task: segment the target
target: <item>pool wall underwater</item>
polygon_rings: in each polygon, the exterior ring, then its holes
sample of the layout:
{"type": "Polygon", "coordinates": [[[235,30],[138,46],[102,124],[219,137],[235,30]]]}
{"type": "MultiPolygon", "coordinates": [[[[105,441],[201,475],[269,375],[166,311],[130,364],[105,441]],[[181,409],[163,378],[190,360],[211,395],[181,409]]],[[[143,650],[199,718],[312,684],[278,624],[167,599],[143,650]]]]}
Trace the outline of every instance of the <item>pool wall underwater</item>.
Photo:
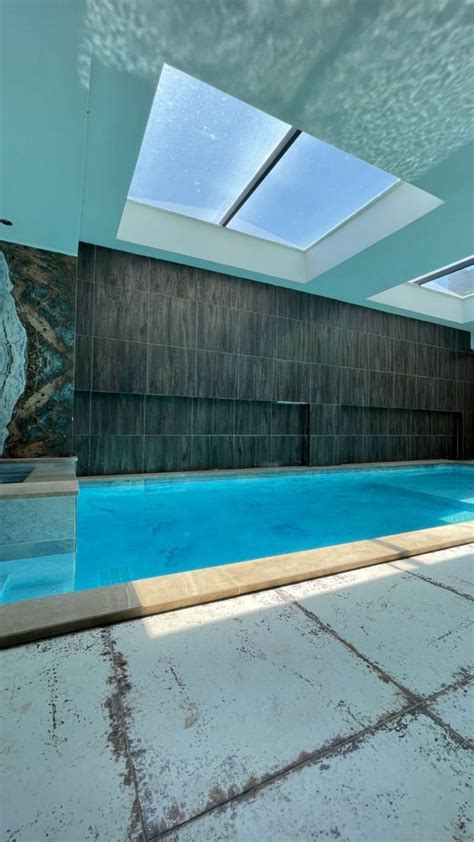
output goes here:
{"type": "MultiPolygon", "coordinates": [[[[43,571],[41,558],[28,560],[30,581],[20,582],[20,589],[30,587],[30,596],[44,574],[47,592],[59,595],[36,598],[11,593],[14,604],[0,606],[0,646],[6,646],[93,626],[183,607],[389,561],[449,547],[474,542],[474,464],[432,464],[424,466],[339,469],[228,472],[202,475],[96,479],[82,481],[78,511],[78,553],[73,557],[51,556],[43,571]],[[54,583],[65,560],[72,568],[73,582],[54,583]]],[[[15,561],[2,587],[8,589],[8,576],[19,573],[15,561]]]]}

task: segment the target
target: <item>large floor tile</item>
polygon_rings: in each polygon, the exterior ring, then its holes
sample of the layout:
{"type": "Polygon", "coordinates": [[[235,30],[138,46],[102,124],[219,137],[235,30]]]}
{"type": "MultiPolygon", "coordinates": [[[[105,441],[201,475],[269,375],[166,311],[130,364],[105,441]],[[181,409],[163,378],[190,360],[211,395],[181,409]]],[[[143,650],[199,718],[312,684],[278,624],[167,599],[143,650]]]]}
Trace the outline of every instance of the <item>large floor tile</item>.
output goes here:
{"type": "Polygon", "coordinates": [[[269,785],[224,807],[219,808],[170,835],[169,842],[223,842],[261,842],[265,840],[280,842],[336,839],[340,842],[449,842],[471,839],[470,755],[427,717],[420,713],[416,716],[408,715],[345,750],[314,763],[304,765],[269,785]]]}
{"type": "Polygon", "coordinates": [[[374,663],[414,693],[428,695],[459,680],[472,661],[473,650],[472,645],[473,612],[470,601],[464,598],[387,565],[383,565],[350,572],[285,588],[285,593],[311,611],[374,663]]]}
{"type": "Polygon", "coordinates": [[[430,705],[430,710],[461,735],[464,739],[469,740],[474,742],[474,682],[449,691],[438,698],[437,701],[430,705]]]}
{"type": "Polygon", "coordinates": [[[414,573],[429,579],[434,582],[454,589],[460,593],[474,597],[474,546],[471,544],[417,556],[407,559],[402,559],[396,562],[397,568],[414,573]]]}
{"type": "Polygon", "coordinates": [[[275,593],[268,592],[114,626],[113,635],[118,655],[125,671],[125,704],[128,738],[136,773],[147,834],[151,837],[240,792],[341,737],[353,734],[387,713],[403,708],[406,699],[296,607],[282,603],[275,593]]]}
{"type": "Polygon", "coordinates": [[[87,632],[40,643],[11,649],[1,654],[2,701],[0,726],[2,760],[0,837],[7,842],[87,842],[94,840],[102,842],[141,840],[135,795],[122,744],[111,660],[106,652],[101,632],[87,632]]]}

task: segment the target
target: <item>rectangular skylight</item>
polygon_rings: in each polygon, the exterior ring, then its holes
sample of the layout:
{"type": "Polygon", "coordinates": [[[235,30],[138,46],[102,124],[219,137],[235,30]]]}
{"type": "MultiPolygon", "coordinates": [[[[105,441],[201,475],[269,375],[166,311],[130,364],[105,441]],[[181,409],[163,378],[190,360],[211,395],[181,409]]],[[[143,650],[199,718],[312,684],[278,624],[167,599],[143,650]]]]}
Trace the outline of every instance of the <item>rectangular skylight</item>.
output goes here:
{"type": "Polygon", "coordinates": [[[416,284],[426,289],[432,290],[453,296],[459,298],[468,298],[474,295],[474,258],[468,258],[444,269],[413,281],[416,284]]]}
{"type": "Polygon", "coordinates": [[[399,182],[398,178],[370,164],[307,134],[239,100],[168,65],[164,64],[157,88],[129,193],[128,199],[211,223],[261,239],[306,251],[365,209],[399,182]]]}
{"type": "Polygon", "coordinates": [[[156,92],[129,194],[129,198],[211,222],[218,223],[265,162],[284,139],[291,127],[287,124],[172,67],[164,65],[156,92]]]}
{"type": "Polygon", "coordinates": [[[307,249],[399,181],[397,178],[373,166],[303,132],[275,166],[230,222],[229,227],[242,232],[307,249]]]}

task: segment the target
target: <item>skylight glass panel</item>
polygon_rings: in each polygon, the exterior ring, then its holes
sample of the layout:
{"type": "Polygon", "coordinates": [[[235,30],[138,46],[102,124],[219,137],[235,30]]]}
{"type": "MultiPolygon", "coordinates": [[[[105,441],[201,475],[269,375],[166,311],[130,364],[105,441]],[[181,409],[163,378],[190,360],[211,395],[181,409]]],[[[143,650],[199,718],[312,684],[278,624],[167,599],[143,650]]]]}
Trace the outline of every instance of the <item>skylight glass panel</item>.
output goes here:
{"type": "Polygon", "coordinates": [[[472,264],[440,277],[419,284],[425,288],[429,289],[463,298],[474,296],[474,265],[472,264]]]}
{"type": "Polygon", "coordinates": [[[290,126],[245,103],[165,64],[160,77],[129,194],[129,198],[211,222],[218,223],[232,204],[286,135],[290,126]]]}
{"type": "Polygon", "coordinates": [[[230,221],[227,227],[249,234],[304,249],[308,248],[399,181],[397,178],[373,166],[303,132],[276,164],[263,181],[230,221]]]}

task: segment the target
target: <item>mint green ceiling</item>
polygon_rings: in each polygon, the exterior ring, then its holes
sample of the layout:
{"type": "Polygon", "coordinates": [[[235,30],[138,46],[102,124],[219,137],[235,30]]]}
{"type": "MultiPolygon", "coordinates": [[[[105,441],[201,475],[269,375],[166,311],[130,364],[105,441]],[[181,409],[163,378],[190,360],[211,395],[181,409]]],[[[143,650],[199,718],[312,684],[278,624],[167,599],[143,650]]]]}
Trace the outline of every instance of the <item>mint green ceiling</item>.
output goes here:
{"type": "MultiPolygon", "coordinates": [[[[472,83],[474,76],[470,3],[455,0],[219,0],[2,0],[2,88],[0,100],[2,130],[0,216],[12,219],[14,227],[2,229],[1,237],[74,254],[79,239],[122,249],[116,235],[161,67],[164,61],[415,184],[441,198],[445,205],[314,280],[304,288],[360,303],[376,293],[473,253],[473,142],[472,83]]],[[[179,260],[181,256],[129,246],[135,250],[179,260]]]]}
{"type": "Polygon", "coordinates": [[[76,251],[79,230],[88,90],[80,80],[77,66],[84,21],[85,3],[66,0],[0,0],[0,217],[13,220],[12,228],[0,228],[0,238],[72,254],[76,251]]]}

